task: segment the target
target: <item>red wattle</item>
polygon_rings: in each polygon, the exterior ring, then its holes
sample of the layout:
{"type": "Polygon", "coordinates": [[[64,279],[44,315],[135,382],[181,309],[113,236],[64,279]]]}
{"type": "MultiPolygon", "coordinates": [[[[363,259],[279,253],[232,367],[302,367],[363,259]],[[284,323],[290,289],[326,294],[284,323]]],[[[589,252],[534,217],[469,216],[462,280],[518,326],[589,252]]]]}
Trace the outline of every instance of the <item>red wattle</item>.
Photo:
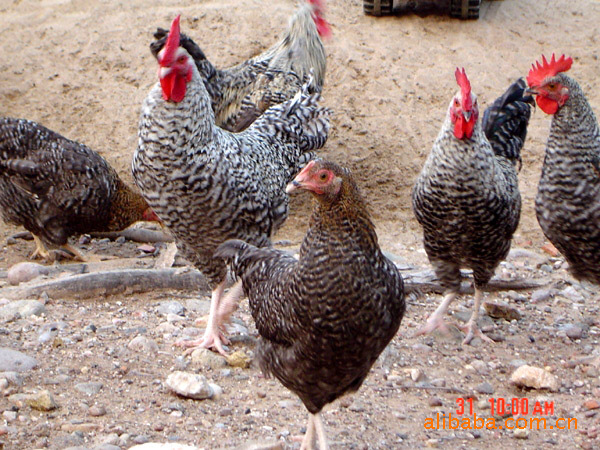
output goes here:
{"type": "Polygon", "coordinates": [[[163,99],[167,101],[180,102],[184,99],[187,85],[185,77],[179,76],[175,73],[171,73],[160,79],[161,87],[162,89],[163,99]]]}
{"type": "Polygon", "coordinates": [[[542,95],[537,95],[536,101],[539,107],[547,114],[553,115],[557,112],[559,107],[558,102],[542,95]]]}

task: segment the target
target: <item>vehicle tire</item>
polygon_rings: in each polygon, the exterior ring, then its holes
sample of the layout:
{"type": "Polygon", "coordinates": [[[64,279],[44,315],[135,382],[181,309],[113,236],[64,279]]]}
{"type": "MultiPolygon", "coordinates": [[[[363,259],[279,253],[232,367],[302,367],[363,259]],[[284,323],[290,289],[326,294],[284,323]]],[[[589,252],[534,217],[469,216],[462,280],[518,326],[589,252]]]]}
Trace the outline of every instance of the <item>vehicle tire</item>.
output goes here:
{"type": "Polygon", "coordinates": [[[365,14],[376,16],[388,15],[392,15],[392,8],[393,0],[363,0],[363,9],[365,14]]]}
{"type": "Polygon", "coordinates": [[[452,0],[451,7],[450,16],[465,19],[478,19],[479,15],[481,0],[452,0]]]}

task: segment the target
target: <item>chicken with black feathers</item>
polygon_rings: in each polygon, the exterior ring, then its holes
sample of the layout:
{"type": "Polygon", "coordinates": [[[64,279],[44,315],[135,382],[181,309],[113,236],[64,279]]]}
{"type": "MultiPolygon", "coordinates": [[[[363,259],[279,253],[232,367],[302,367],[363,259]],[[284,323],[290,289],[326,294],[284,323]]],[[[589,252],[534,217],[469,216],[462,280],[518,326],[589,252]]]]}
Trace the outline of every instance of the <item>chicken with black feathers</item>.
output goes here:
{"type": "Polygon", "coordinates": [[[66,138],[35,122],[23,119],[0,118],[0,213],[6,222],[22,226],[32,233],[36,242],[36,249],[31,257],[40,256],[46,259],[54,259],[50,250],[62,248],[83,261],[87,258],[68,243],[68,238],[73,235],[101,231],[120,231],[138,221],[147,220],[160,221],[140,193],[123,182],[117,173],[103,157],[86,146],[66,138]]]}
{"type": "Polygon", "coordinates": [[[322,449],[327,446],[319,413],[323,407],[345,393],[358,390],[379,355],[397,332],[405,310],[403,281],[395,265],[383,255],[366,205],[349,171],[331,162],[318,160],[310,162],[287,187],[287,191],[308,190],[317,201],[307,233],[301,245],[298,260],[287,253],[273,248],[258,248],[239,240],[231,240],[222,244],[214,255],[228,259],[234,272],[242,281],[243,288],[248,297],[252,314],[261,337],[257,352],[259,364],[265,373],[274,375],[286,387],[298,395],[311,414],[302,448],[310,448],[316,431],[322,449]]]}

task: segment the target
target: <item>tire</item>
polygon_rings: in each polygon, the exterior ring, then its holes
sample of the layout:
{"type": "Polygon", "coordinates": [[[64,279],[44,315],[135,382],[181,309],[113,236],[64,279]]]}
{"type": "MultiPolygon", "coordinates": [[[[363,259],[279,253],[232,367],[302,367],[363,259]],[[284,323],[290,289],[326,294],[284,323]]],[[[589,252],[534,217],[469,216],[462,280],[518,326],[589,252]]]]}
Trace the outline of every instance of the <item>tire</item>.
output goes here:
{"type": "Polygon", "coordinates": [[[392,15],[392,6],[393,0],[363,0],[363,9],[365,14],[376,16],[388,15],[392,15]]]}
{"type": "Polygon", "coordinates": [[[452,0],[451,5],[451,9],[450,13],[451,17],[461,18],[462,19],[479,19],[479,13],[481,0],[452,0]]]}

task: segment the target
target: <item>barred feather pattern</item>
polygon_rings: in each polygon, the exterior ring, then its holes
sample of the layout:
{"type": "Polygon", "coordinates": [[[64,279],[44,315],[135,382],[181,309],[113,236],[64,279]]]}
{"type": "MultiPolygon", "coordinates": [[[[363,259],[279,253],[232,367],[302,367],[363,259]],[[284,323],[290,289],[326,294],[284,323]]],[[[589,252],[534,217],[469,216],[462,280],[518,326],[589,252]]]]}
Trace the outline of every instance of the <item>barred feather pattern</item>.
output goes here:
{"type": "MultiPolygon", "coordinates": [[[[289,100],[309,79],[313,70],[313,81],[310,85],[310,93],[321,93],[326,69],[326,55],[322,42],[311,14],[315,6],[305,1],[290,20],[287,30],[278,42],[264,52],[248,60],[227,69],[216,69],[207,59],[200,47],[188,36],[182,33],[180,37],[180,44],[192,56],[209,94],[217,125],[227,130],[236,132],[243,131],[258,117],[271,106],[289,100]]],[[[159,28],[154,34],[155,40],[150,46],[152,52],[156,57],[165,44],[168,33],[167,29],[159,28]]]]}
{"type": "Polygon", "coordinates": [[[545,157],[535,203],[538,222],[546,236],[567,259],[571,271],[576,278],[600,284],[600,176],[595,164],[600,156],[600,132],[597,120],[581,89],[576,81],[564,74],[558,74],[556,81],[569,88],[569,98],[553,117],[545,153],[545,157]]]}
{"type": "Polygon", "coordinates": [[[319,148],[325,143],[329,129],[330,110],[317,106],[318,94],[309,94],[306,87],[294,98],[269,110],[258,120],[242,133],[233,134],[216,126],[209,96],[195,66],[192,79],[188,84],[185,98],[179,103],[167,102],[162,99],[160,84],[155,85],[143,103],[138,134],[138,146],[133,158],[132,167],[134,180],[153,209],[175,236],[182,253],[206,275],[210,283],[215,286],[224,279],[226,272],[224,261],[213,258],[214,249],[226,239],[239,238],[258,246],[270,245],[270,235],[281,226],[288,214],[288,197],[285,191],[285,186],[306,160],[306,153],[319,148]]]}
{"type": "Polygon", "coordinates": [[[397,332],[405,309],[403,281],[395,265],[383,255],[378,245],[375,231],[363,201],[349,176],[345,175],[340,198],[331,203],[319,202],[310,220],[309,228],[301,246],[298,260],[287,253],[273,248],[259,248],[241,241],[228,241],[221,245],[216,254],[229,260],[237,276],[241,278],[260,337],[257,351],[258,361],[264,373],[273,375],[286,387],[298,395],[311,413],[319,412],[324,406],[347,392],[355,391],[360,387],[378,356],[397,332]]]}
{"type": "Polygon", "coordinates": [[[521,151],[527,135],[527,129],[531,113],[531,107],[535,104],[532,96],[524,93],[527,86],[524,79],[520,78],[508,87],[505,93],[497,99],[485,110],[482,120],[482,125],[484,132],[496,155],[505,157],[521,167],[521,151]]]}
{"type": "Polygon", "coordinates": [[[485,136],[479,120],[475,125],[471,139],[458,140],[454,136],[449,112],[446,119],[412,191],[412,205],[417,219],[423,228],[424,235],[423,240],[425,249],[438,278],[448,290],[457,291],[460,286],[460,267],[472,268],[476,286],[481,287],[489,281],[498,265],[508,255],[512,236],[519,222],[521,206],[517,175],[513,160],[495,152],[485,136]]]}
{"type": "Polygon", "coordinates": [[[121,180],[116,172],[103,157],[86,146],[66,138],[37,123],[22,119],[0,118],[0,206],[2,218],[7,222],[21,226],[38,236],[47,247],[54,248],[64,245],[71,235],[96,231],[114,231],[123,229],[142,218],[142,214],[148,206],[139,193],[135,192],[121,180]]]}

